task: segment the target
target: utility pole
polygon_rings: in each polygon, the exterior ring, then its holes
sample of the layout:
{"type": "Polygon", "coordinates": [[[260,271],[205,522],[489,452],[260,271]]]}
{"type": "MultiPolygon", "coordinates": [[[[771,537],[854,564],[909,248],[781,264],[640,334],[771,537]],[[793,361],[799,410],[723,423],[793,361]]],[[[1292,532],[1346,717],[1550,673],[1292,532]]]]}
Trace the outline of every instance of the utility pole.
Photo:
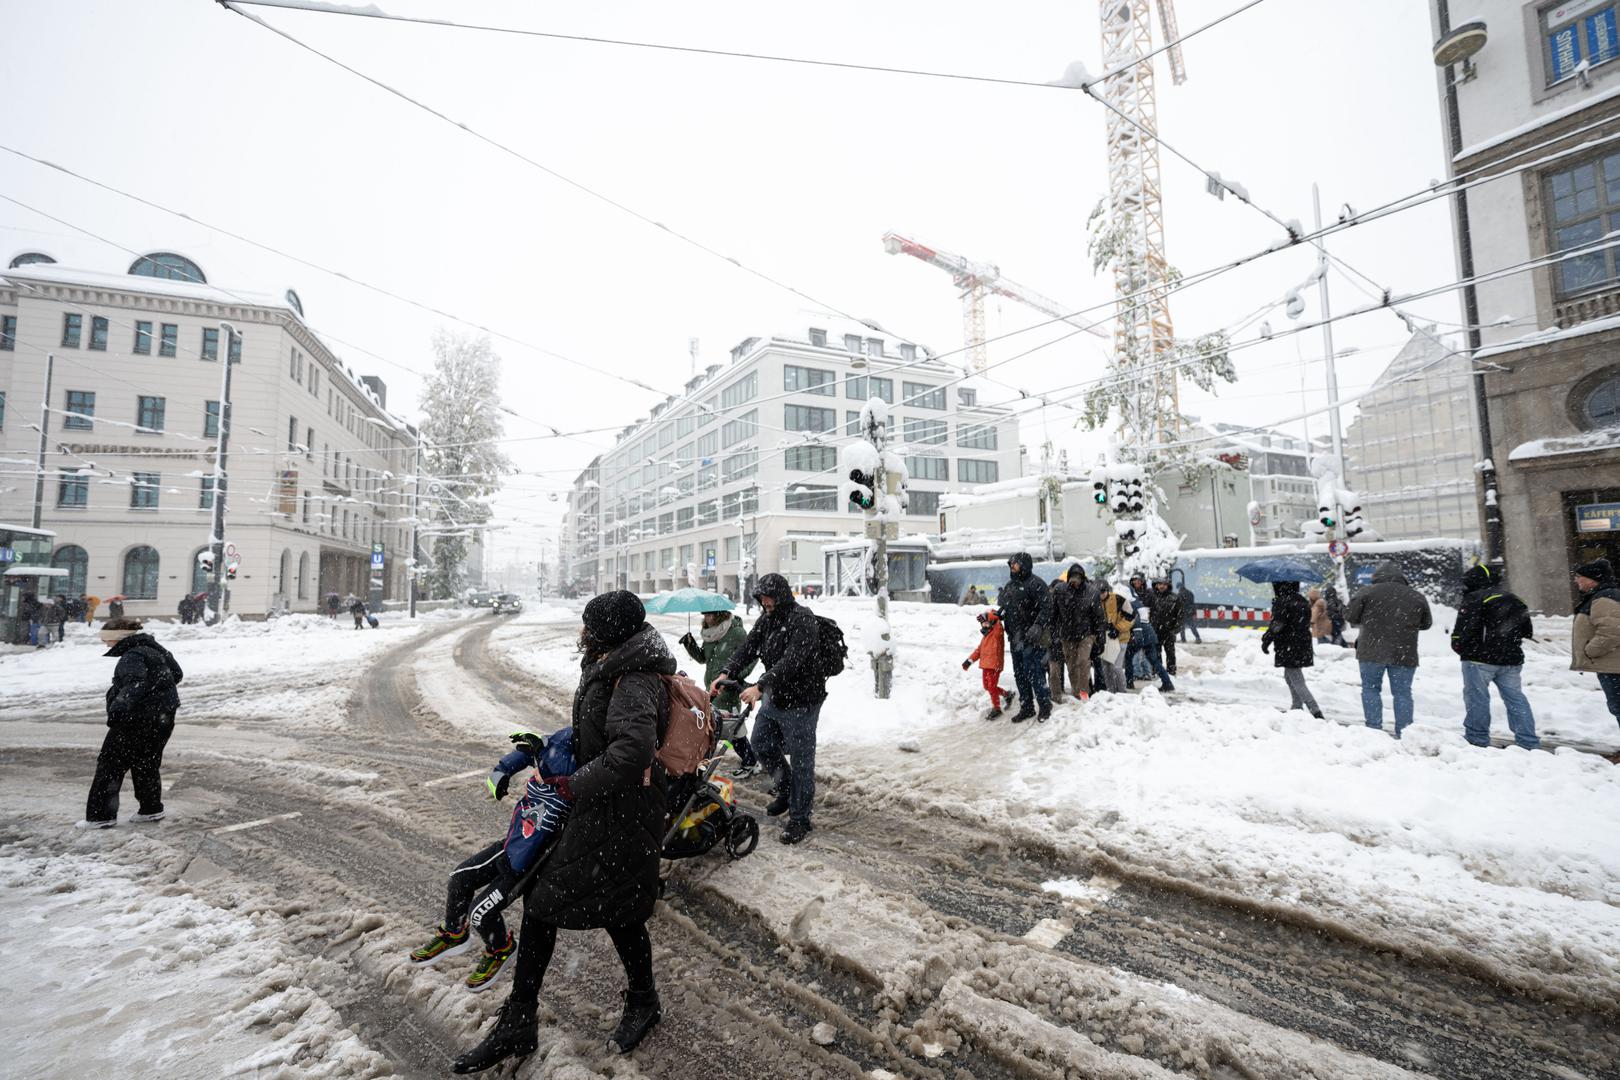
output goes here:
{"type": "Polygon", "coordinates": [[[420,568],[420,551],[419,544],[422,455],[422,437],[419,429],[415,432],[416,438],[412,508],[411,557],[409,569],[409,618],[415,619],[417,615],[418,583],[420,568]]]}
{"type": "Polygon", "coordinates": [[[1343,451],[1338,389],[1327,276],[1328,266],[1325,244],[1320,238],[1322,226],[1319,186],[1313,182],[1313,201],[1315,229],[1319,237],[1316,242],[1319,254],[1319,272],[1318,276],[1325,361],[1332,451],[1336,470],[1342,484],[1345,480],[1345,465],[1343,451]]]}
{"type": "Polygon", "coordinates": [[[39,435],[32,523],[32,528],[37,530],[41,529],[46,470],[46,458],[48,442],[49,415],[54,365],[54,353],[47,353],[39,430],[39,435]]]}
{"type": "Polygon", "coordinates": [[[226,587],[225,546],[226,501],[228,482],[227,469],[228,442],[231,424],[231,406],[232,344],[236,333],[230,322],[220,321],[220,341],[216,343],[222,368],[219,425],[213,488],[213,520],[210,547],[213,563],[210,577],[208,604],[216,626],[224,622],[224,596],[226,587]]]}
{"type": "Polygon", "coordinates": [[[889,699],[892,686],[893,660],[888,606],[889,598],[889,577],[887,561],[888,511],[892,503],[891,477],[885,463],[886,426],[878,409],[868,404],[866,437],[876,451],[876,462],[873,474],[873,488],[877,494],[876,519],[868,524],[870,529],[875,526],[874,573],[877,611],[880,627],[881,651],[873,655],[874,692],[877,699],[889,699]]]}

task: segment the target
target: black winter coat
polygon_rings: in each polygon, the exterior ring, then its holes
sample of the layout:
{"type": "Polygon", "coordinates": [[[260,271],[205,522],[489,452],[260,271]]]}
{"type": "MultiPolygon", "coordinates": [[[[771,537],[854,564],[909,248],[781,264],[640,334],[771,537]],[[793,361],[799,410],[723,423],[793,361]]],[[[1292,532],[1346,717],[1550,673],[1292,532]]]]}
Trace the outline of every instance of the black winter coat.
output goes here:
{"type": "Polygon", "coordinates": [[[106,706],[109,726],[158,724],[171,719],[181,704],[176,687],[185,677],[173,655],[148,634],[138,633],[115,642],[104,655],[118,658],[112,681],[106,693],[106,706]]]}
{"type": "Polygon", "coordinates": [[[1008,582],[1001,587],[998,596],[998,613],[1004,625],[1009,646],[1013,648],[1042,647],[1050,615],[1049,587],[1045,581],[1033,574],[1028,556],[1024,554],[1019,573],[1010,576],[1008,582]]]}
{"type": "Polygon", "coordinates": [[[573,704],[573,750],[578,767],[571,779],[574,807],[527,895],[525,913],[566,930],[634,926],[650,919],[658,894],[660,852],[666,809],[666,781],[661,768],[654,766],[659,724],[667,709],[666,691],[658,675],[675,674],[676,662],[657,630],[647,624],[599,661],[585,663],[573,704]]]}
{"type": "Polygon", "coordinates": [[[1187,586],[1183,585],[1177,591],[1177,596],[1181,606],[1183,625],[1189,625],[1196,620],[1196,596],[1187,586]]]}
{"type": "Polygon", "coordinates": [[[1525,662],[1521,642],[1534,634],[1528,607],[1513,593],[1487,586],[1465,593],[1452,634],[1452,647],[1462,660],[1498,666],[1519,666],[1525,662]]]}
{"type": "Polygon", "coordinates": [[[1150,589],[1150,623],[1162,640],[1167,636],[1175,636],[1182,626],[1184,610],[1179,594],[1173,590],[1162,593],[1150,589]]]}
{"type": "Polygon", "coordinates": [[[826,698],[826,681],[820,670],[820,627],[815,615],[793,597],[784,578],[776,574],[766,574],[759,584],[774,601],[774,609],[761,615],[726,665],[727,678],[742,681],[743,675],[752,669],[756,660],[762,662],[767,671],[756,681],[762,692],[768,694],[773,705],[785,709],[809,708],[826,698]]]}
{"type": "Polygon", "coordinates": [[[1292,668],[1312,667],[1314,663],[1314,646],[1311,631],[1311,604],[1300,592],[1297,583],[1286,582],[1274,584],[1274,598],[1269,625],[1262,640],[1271,643],[1275,667],[1292,668]]]}
{"type": "Polygon", "coordinates": [[[1065,583],[1048,586],[1051,602],[1051,625],[1054,638],[1063,641],[1079,641],[1087,637],[1101,636],[1104,632],[1104,618],[1101,589],[1090,581],[1078,588],[1065,583]]]}

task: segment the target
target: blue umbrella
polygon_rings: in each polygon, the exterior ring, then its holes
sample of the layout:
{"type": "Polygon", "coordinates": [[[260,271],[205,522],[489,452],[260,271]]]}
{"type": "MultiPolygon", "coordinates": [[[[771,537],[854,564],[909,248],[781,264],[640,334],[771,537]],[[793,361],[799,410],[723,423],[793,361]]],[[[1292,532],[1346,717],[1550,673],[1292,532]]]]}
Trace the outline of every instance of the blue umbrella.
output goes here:
{"type": "Polygon", "coordinates": [[[1301,559],[1286,557],[1274,557],[1256,560],[1245,564],[1236,569],[1235,573],[1248,580],[1258,583],[1292,582],[1301,583],[1319,583],[1325,579],[1323,573],[1301,559]]]}
{"type": "Polygon", "coordinates": [[[644,602],[644,607],[649,614],[700,613],[719,611],[732,611],[735,606],[731,600],[715,592],[688,587],[670,592],[660,592],[644,602]]]}

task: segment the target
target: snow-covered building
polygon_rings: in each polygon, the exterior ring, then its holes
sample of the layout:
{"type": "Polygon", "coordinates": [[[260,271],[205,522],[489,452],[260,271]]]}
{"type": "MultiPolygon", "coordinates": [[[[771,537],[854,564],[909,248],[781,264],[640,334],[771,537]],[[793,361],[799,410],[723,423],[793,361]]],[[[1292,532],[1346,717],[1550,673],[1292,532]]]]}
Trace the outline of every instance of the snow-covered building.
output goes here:
{"type": "Polygon", "coordinates": [[[729,363],[712,365],[617,436],[615,446],[575,480],[564,533],[574,537],[573,579],[647,592],[683,586],[690,581],[735,593],[752,573],[781,572],[795,584],[821,581],[823,544],[862,531],[863,518],[842,496],[839,446],[856,441],[860,407],[872,396],[888,401],[893,411],[892,440],[903,447],[909,474],[909,506],[901,531],[930,534],[937,526],[941,495],[1018,475],[1022,465],[1016,417],[1009,409],[982,405],[961,372],[914,345],[889,341],[867,329],[811,327],[804,336],[748,337],[731,350],[729,363]],[[599,484],[596,575],[584,572],[591,530],[589,484],[599,484]]]}
{"type": "Polygon", "coordinates": [[[1600,555],[1620,559],[1620,380],[1620,249],[1605,239],[1620,227],[1620,156],[1613,141],[1620,133],[1620,5],[1616,0],[1478,0],[1463,7],[1448,0],[1429,0],[1438,58],[1452,62],[1437,72],[1451,176],[1471,185],[1452,199],[1460,279],[1488,276],[1463,292],[1486,419],[1481,426],[1497,479],[1507,570],[1512,586],[1532,608],[1567,614],[1573,601],[1570,564],[1600,555]]]}
{"type": "MultiPolygon", "coordinates": [[[[1316,483],[1310,472],[1311,442],[1277,431],[1257,431],[1244,426],[1225,423],[1201,425],[1204,431],[1221,437],[1219,442],[1211,442],[1208,447],[1215,455],[1238,458],[1248,478],[1252,508],[1247,523],[1254,546],[1282,542],[1297,542],[1301,536],[1303,523],[1316,517],[1316,483]]],[[[1226,532],[1235,531],[1229,524],[1226,532]]]]}
{"type": "Polygon", "coordinates": [[[1475,468],[1479,444],[1470,365],[1467,354],[1429,331],[1415,333],[1360,399],[1358,414],[1345,433],[1344,444],[1348,486],[1359,494],[1366,519],[1386,541],[1444,537],[1478,540],[1479,530],[1475,468]]]}
{"type": "Polygon", "coordinates": [[[575,477],[568,494],[564,522],[559,539],[558,586],[575,592],[596,591],[598,587],[596,576],[600,567],[598,556],[601,540],[600,507],[600,457],[596,457],[575,477]]]}
{"type": "Polygon", "coordinates": [[[7,479],[0,483],[0,520],[27,521],[32,515],[42,399],[47,407],[42,525],[56,533],[51,565],[67,570],[54,587],[106,598],[122,593],[132,616],[173,615],[182,595],[207,589],[198,557],[211,537],[222,350],[233,360],[226,537],[239,561],[236,579],[228,583],[227,611],[251,618],[276,610],[314,611],[325,592],[366,594],[375,575],[386,598],[403,596],[410,548],[410,491],[401,478],[412,468],[413,433],[385,408],[386,387],[376,377],[355,377],[305,323],[298,295],[250,293],[209,284],[197,264],[176,253],[158,252],[136,259],[126,273],[66,268],[38,253],[19,254],[0,274],[0,454],[7,479]],[[45,394],[47,358],[54,358],[49,395],[45,394]],[[233,328],[232,341],[221,343],[222,320],[233,328]]]}

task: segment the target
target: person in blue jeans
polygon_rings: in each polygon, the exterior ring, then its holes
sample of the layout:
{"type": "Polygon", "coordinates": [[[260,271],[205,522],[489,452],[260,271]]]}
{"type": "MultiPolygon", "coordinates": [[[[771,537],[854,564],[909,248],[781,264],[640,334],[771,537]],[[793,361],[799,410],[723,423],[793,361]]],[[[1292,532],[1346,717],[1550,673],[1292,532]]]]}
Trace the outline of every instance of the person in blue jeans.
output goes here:
{"type": "Polygon", "coordinates": [[[1019,552],[1008,560],[1009,579],[998,591],[998,614],[1005,629],[1007,645],[1019,697],[1019,708],[1010,721],[1020,724],[1035,715],[1042,722],[1051,716],[1052,704],[1048,676],[1046,642],[1050,639],[1051,601],[1047,583],[1033,573],[1033,556],[1027,552],[1019,552]]]}
{"type": "Polygon", "coordinates": [[[1483,564],[1472,567],[1463,577],[1465,593],[1452,634],[1452,647],[1461,659],[1465,711],[1464,734],[1470,744],[1482,747],[1490,746],[1490,686],[1495,684],[1506,708],[1509,726],[1518,746],[1532,750],[1539,746],[1532,709],[1521,688],[1522,640],[1532,637],[1533,627],[1527,606],[1504,586],[1500,571],[1494,572],[1483,564]]]}
{"type": "Polygon", "coordinates": [[[1387,675],[1393,700],[1396,738],[1414,721],[1414,706],[1411,689],[1419,659],[1418,642],[1420,632],[1432,627],[1432,614],[1427,599],[1410,584],[1397,564],[1387,561],[1377,565],[1369,585],[1354,592],[1345,610],[1346,621],[1361,629],[1355,647],[1359,663],[1365,726],[1383,729],[1382,685],[1387,675]]]}
{"type": "Polygon", "coordinates": [[[1140,657],[1146,661],[1149,670],[1160,679],[1160,691],[1165,692],[1174,691],[1174,686],[1162,659],[1160,638],[1151,620],[1153,612],[1151,593],[1140,594],[1136,606],[1136,621],[1132,628],[1130,641],[1126,648],[1125,681],[1127,690],[1133,689],[1138,676],[1135,665],[1136,658],[1140,657]]]}

